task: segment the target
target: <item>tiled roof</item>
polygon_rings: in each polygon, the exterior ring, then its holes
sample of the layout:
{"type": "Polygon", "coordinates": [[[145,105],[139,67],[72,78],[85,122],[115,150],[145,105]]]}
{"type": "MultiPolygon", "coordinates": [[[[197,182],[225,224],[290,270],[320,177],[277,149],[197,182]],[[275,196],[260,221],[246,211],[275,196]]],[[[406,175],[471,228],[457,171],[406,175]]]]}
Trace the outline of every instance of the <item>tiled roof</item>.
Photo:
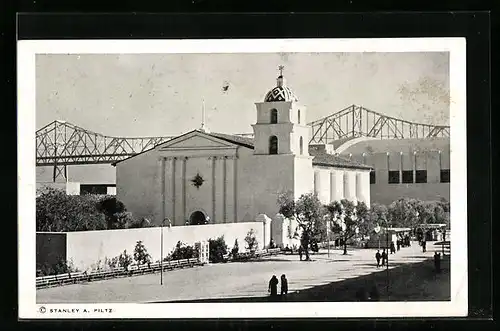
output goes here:
{"type": "MultiPolygon", "coordinates": [[[[362,164],[358,162],[346,159],[337,155],[328,154],[323,151],[313,148],[309,148],[309,154],[314,157],[313,160],[313,165],[328,166],[340,167],[345,168],[368,169],[372,169],[372,167],[362,164]]],[[[255,139],[241,136],[220,133],[210,132],[211,133],[195,130],[196,131],[209,135],[215,138],[221,139],[226,141],[232,143],[249,148],[254,149],[254,140],[255,139]]],[[[116,162],[112,164],[115,165],[121,161],[116,162]]],[[[130,158],[135,157],[131,156],[130,158]]]]}
{"type": "Polygon", "coordinates": [[[313,165],[332,166],[346,168],[366,169],[369,170],[373,168],[369,166],[355,161],[354,161],[341,157],[337,155],[329,154],[322,151],[318,151],[310,148],[309,152],[311,156],[314,156],[313,165]]]}
{"type": "Polygon", "coordinates": [[[219,133],[215,133],[209,132],[211,133],[205,133],[207,134],[216,138],[217,138],[233,143],[244,146],[250,148],[254,149],[254,140],[251,138],[241,136],[233,135],[219,133]]]}

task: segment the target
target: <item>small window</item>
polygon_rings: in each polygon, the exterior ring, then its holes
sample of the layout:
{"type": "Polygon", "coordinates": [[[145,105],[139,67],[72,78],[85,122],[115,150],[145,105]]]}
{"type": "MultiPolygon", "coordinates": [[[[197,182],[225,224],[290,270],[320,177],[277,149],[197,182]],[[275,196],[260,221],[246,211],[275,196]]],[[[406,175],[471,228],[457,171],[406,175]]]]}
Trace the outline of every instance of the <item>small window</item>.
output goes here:
{"type": "Polygon", "coordinates": [[[442,169],[440,172],[440,182],[443,183],[449,183],[450,181],[450,170],[448,169],[442,169]]]}
{"type": "Polygon", "coordinates": [[[300,137],[299,142],[300,151],[300,155],[303,155],[303,137],[300,137]]]}
{"type": "Polygon", "coordinates": [[[403,171],[402,174],[402,183],[413,183],[413,171],[411,170],[409,171],[403,171]]]}
{"type": "Polygon", "coordinates": [[[370,173],[370,184],[375,184],[376,182],[376,174],[375,170],[371,170],[370,173]]]}
{"type": "Polygon", "coordinates": [[[301,120],[301,112],[299,108],[298,113],[298,124],[300,124],[301,120]]]}
{"type": "Polygon", "coordinates": [[[278,111],[275,109],[271,109],[271,124],[275,124],[278,123],[278,111]]]}
{"type": "Polygon", "coordinates": [[[278,154],[278,138],[275,136],[271,136],[269,140],[269,154],[275,155],[273,154],[278,154]]]}
{"type": "Polygon", "coordinates": [[[388,183],[391,184],[399,184],[400,182],[400,176],[399,171],[389,171],[388,174],[388,183]]]}
{"type": "Polygon", "coordinates": [[[416,171],[415,182],[418,183],[427,183],[427,170],[418,170],[416,171]]]}

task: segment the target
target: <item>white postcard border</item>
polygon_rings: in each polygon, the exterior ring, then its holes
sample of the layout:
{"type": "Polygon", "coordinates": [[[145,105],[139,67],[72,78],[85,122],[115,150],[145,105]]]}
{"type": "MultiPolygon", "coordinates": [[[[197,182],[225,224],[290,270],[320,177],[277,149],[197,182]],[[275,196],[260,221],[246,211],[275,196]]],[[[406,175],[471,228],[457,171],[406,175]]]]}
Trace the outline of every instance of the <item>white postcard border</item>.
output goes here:
{"type": "Polygon", "coordinates": [[[56,318],[250,318],[285,317],[431,317],[466,316],[468,308],[467,237],[466,91],[466,67],[465,38],[396,38],[392,39],[329,39],[177,40],[57,40],[18,41],[18,79],[18,225],[19,317],[23,319],[56,318]],[[439,52],[450,51],[450,146],[451,178],[450,183],[451,227],[455,244],[451,258],[451,302],[394,302],[284,303],[207,303],[115,304],[36,304],[36,254],[35,197],[36,183],[35,160],[35,111],[36,107],[35,54],[81,54],[212,53],[348,52],[439,52]],[[71,313],[51,313],[51,309],[79,310],[71,313]],[[94,312],[100,309],[105,312],[94,312]]]}

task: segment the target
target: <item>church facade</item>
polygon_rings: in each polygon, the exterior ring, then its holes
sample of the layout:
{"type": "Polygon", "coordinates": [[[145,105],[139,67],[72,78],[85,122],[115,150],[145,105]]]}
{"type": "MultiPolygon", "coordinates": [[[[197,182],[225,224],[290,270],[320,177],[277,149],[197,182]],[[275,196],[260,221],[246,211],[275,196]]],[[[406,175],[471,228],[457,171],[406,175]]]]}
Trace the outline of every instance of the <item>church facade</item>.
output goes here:
{"type": "Polygon", "coordinates": [[[296,96],[286,84],[281,74],[274,88],[266,94],[264,101],[256,103],[257,121],[253,126],[254,138],[210,132],[204,129],[194,130],[170,140],[152,149],[116,163],[116,187],[117,197],[136,218],[147,218],[157,225],[168,218],[173,226],[191,224],[247,222],[256,220],[257,215],[265,214],[273,219],[278,212],[277,198],[280,192],[291,192],[297,200],[302,194],[315,192],[324,204],[345,198],[370,204],[370,173],[371,167],[333,154],[327,146],[309,145],[310,128],[306,123],[306,108],[300,104],[296,96]]]}

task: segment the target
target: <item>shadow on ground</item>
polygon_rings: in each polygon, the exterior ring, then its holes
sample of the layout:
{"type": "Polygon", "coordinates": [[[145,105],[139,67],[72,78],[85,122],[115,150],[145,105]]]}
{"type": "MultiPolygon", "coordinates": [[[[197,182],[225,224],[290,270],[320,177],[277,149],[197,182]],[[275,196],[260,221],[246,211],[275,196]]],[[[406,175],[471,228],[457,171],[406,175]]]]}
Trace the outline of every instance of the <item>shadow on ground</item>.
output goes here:
{"type": "Polygon", "coordinates": [[[293,260],[277,258],[254,258],[256,259],[240,260],[236,260],[231,263],[245,263],[264,262],[293,262],[293,260]]]}
{"type": "MultiPolygon", "coordinates": [[[[275,298],[267,297],[244,297],[222,298],[175,301],[170,302],[264,302],[274,301],[299,302],[339,302],[368,301],[368,296],[378,296],[378,301],[450,301],[450,276],[449,272],[450,266],[449,255],[441,263],[442,273],[435,272],[433,259],[429,259],[419,263],[407,264],[401,264],[388,271],[383,269],[367,275],[335,282],[289,293],[286,298],[279,297],[275,298]]],[[[293,283],[293,279],[288,281],[293,283]]]]}

